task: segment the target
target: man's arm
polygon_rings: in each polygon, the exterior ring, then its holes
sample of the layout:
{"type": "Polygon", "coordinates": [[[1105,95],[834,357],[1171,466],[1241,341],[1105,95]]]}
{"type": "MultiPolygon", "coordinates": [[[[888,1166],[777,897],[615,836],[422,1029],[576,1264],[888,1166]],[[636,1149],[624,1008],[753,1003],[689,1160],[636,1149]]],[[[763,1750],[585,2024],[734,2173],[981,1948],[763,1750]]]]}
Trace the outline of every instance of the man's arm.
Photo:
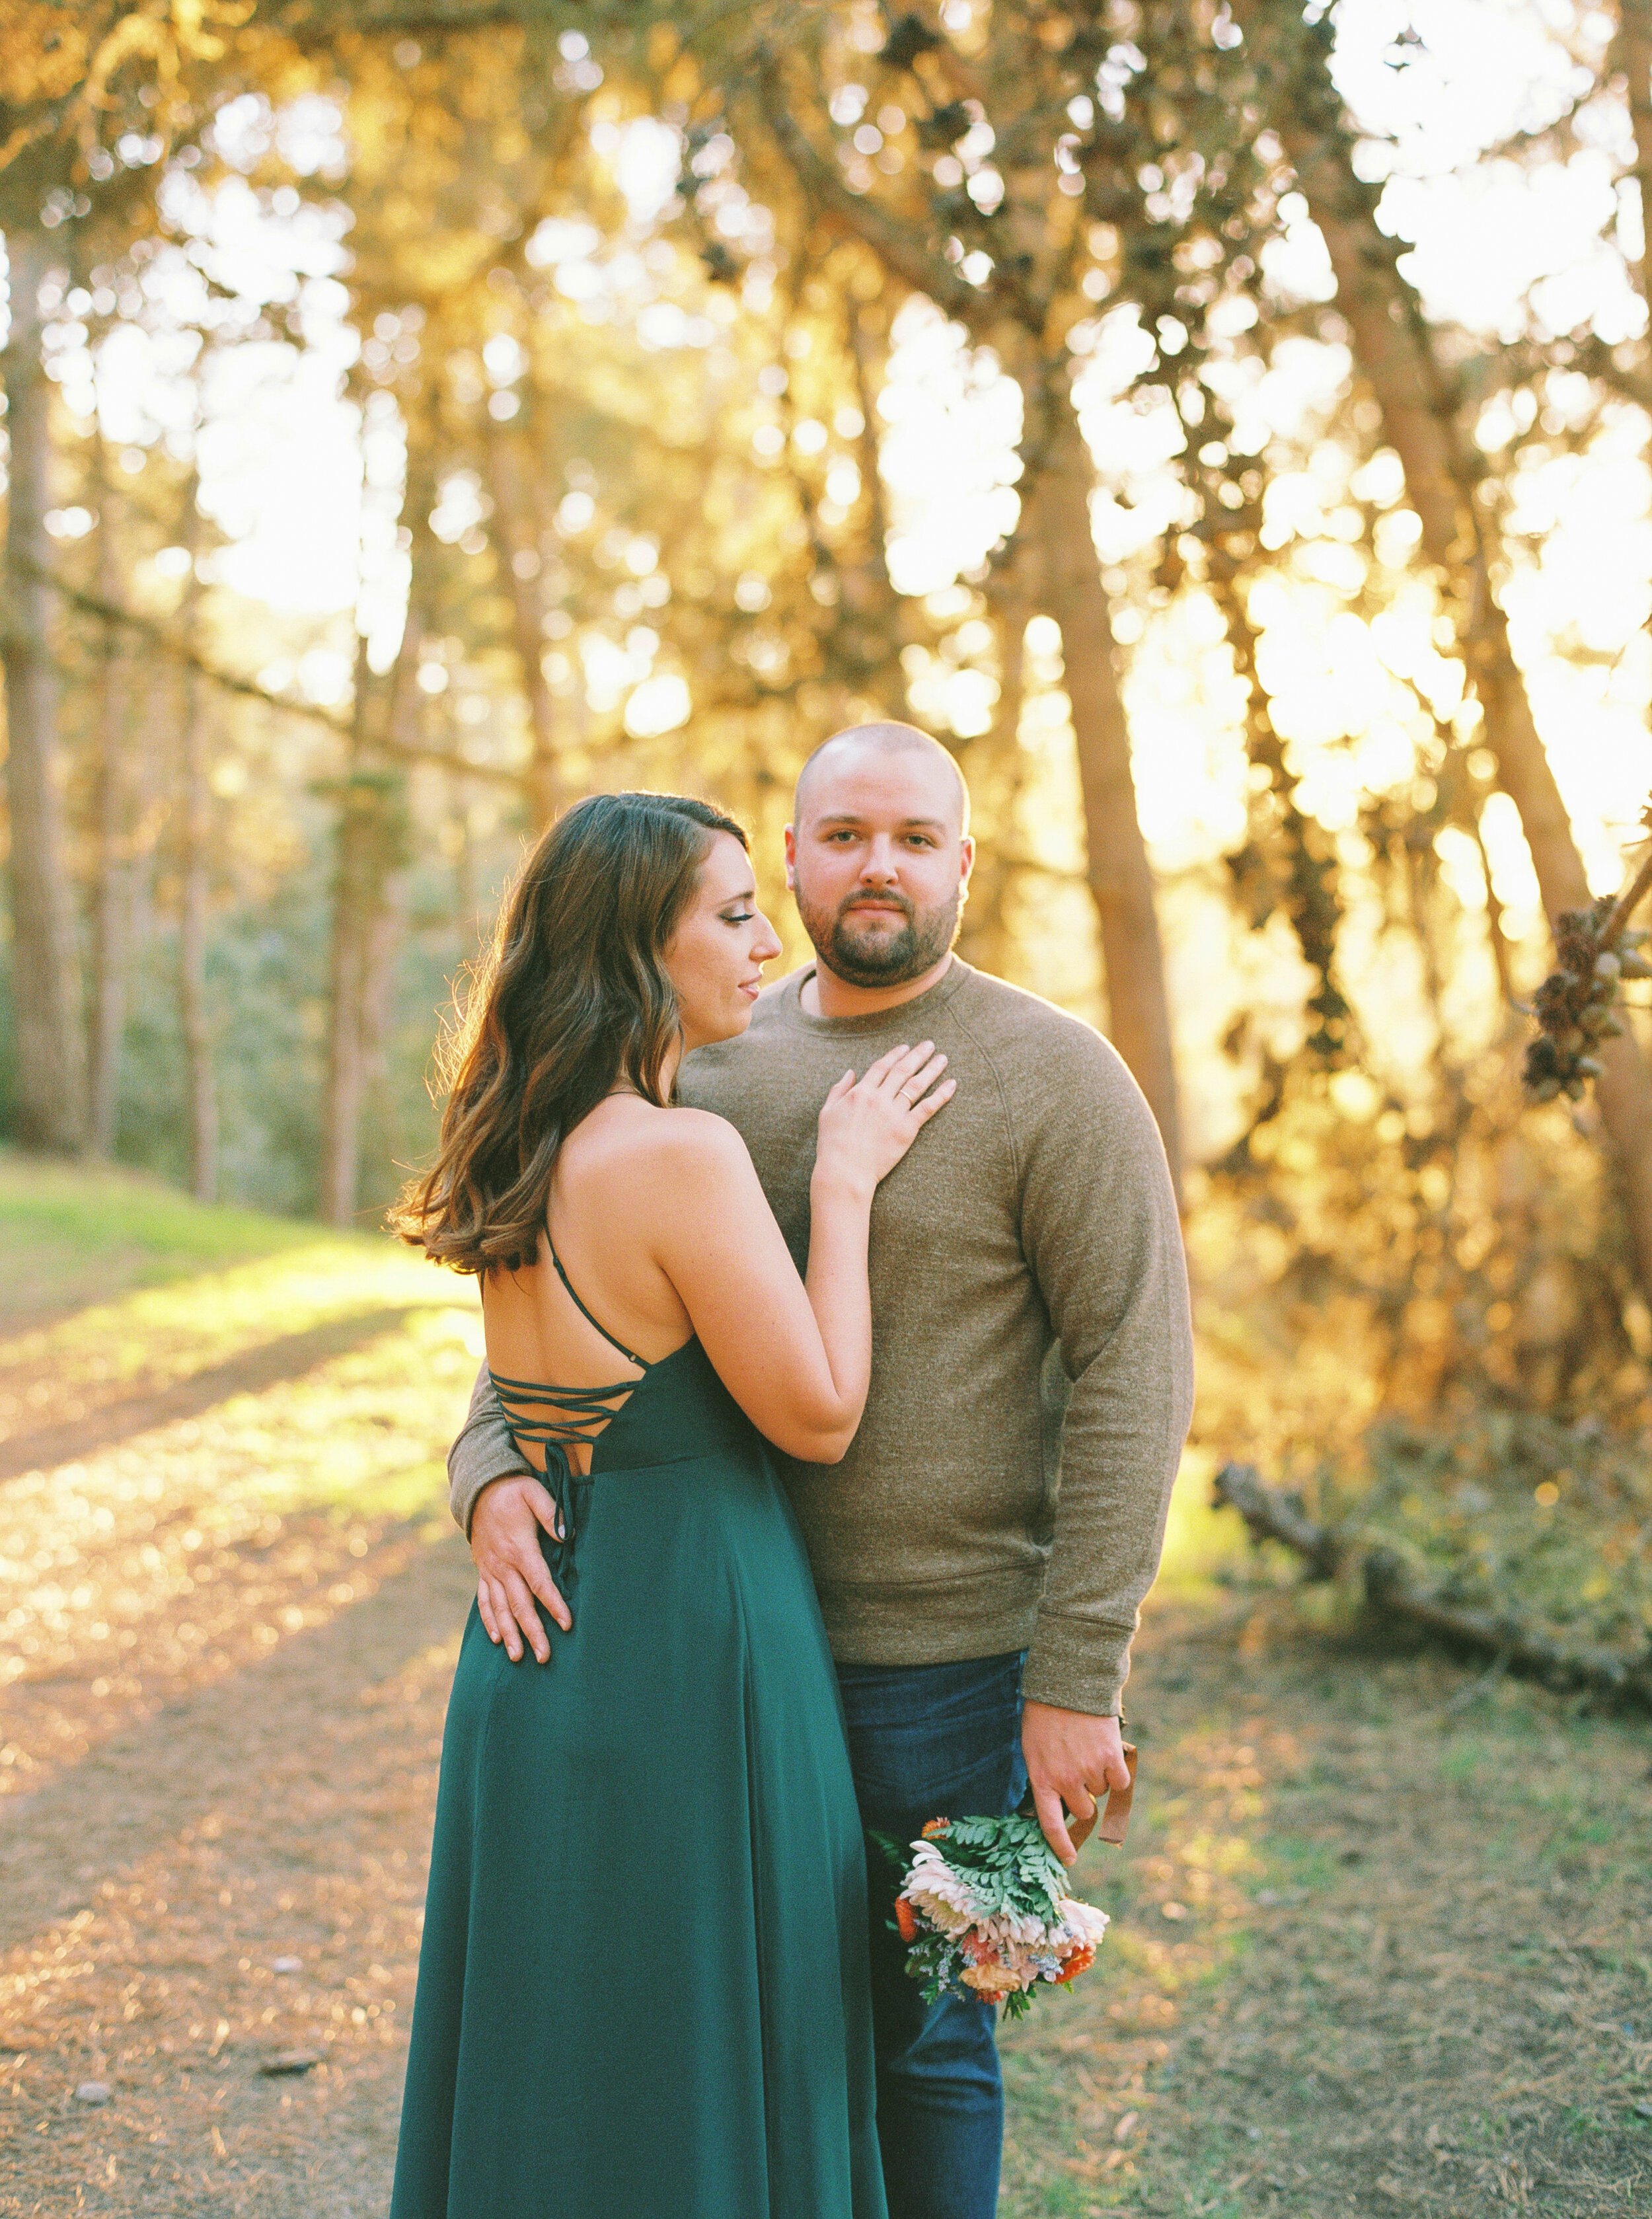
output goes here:
{"type": "Polygon", "coordinates": [[[449,1451],[450,1502],[455,1519],[469,1538],[478,1571],[478,1610],[490,1639],[505,1646],[512,1662],[521,1661],[525,1642],[542,1664],[549,1660],[549,1643],[534,1598],[565,1632],[572,1629],[566,1603],[551,1578],[540,1546],[540,1528],[558,1538],[555,1502],[541,1480],[525,1465],[509,1433],[485,1363],[480,1370],[465,1423],[449,1451]]]}
{"type": "Polygon", "coordinates": [[[485,1362],[479,1370],[464,1424],[449,1449],[447,1458],[450,1511],[462,1531],[469,1538],[474,1514],[481,1493],[494,1479],[522,1474],[528,1469],[512,1441],[485,1362]]]}
{"type": "Polygon", "coordinates": [[[1192,1409],[1192,1341],[1184,1255],[1169,1172],[1152,1115],[1121,1060],[1104,1041],[1078,1033],[1063,1052],[1045,1058],[1015,1119],[1023,1145],[1022,1242],[1049,1312],[1071,1393],[1064,1426],[1060,1482],[1048,1576],[1025,1673],[1024,1745],[1047,1832],[1046,1801],[1058,1791],[1078,1818],[1089,1818],[1091,1790],[1125,1781],[1117,1719],[1140,1605],[1158,1570],[1168,1504],[1192,1409]]]}

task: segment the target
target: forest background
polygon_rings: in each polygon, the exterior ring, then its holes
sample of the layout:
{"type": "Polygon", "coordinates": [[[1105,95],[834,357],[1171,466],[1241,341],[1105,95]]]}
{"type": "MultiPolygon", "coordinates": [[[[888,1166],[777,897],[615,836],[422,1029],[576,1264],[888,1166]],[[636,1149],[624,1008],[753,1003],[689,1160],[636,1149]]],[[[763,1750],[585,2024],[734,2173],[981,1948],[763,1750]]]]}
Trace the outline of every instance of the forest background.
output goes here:
{"type": "MultiPolygon", "coordinates": [[[[1610,1862],[1643,1818],[1643,1757],[1563,1707],[1652,1701],[1652,1023],[1643,958],[1604,914],[1640,867],[1652,784],[1652,0],[11,0],[0,10],[0,228],[7,256],[4,676],[7,936],[0,949],[0,1784],[35,1813],[0,1860],[24,1968],[7,1976],[16,2058],[84,2050],[89,2086],[186,2066],[134,2150],[192,2123],[205,2154],[202,2207],[269,2212],[268,2120],[220,2176],[220,2116],[206,2103],[233,2024],[276,2023],[296,1840],[320,1874],[307,1899],[338,1958],[330,2043],[385,2042],[416,1950],[414,1889],[443,1672],[425,1669],[396,1741],[393,1794],[376,1726],[307,1817],[248,1852],[270,1963],[138,1977],[196,1961],[53,1892],[100,1827],[154,1823],[158,1918],[228,1905],[209,1810],[196,1839],[178,1813],[237,1799],[252,1712],[210,1712],[214,1674],[288,1674],[323,1743],[355,1717],[337,1675],[447,1623],[463,1580],[402,1570],[438,1485],[435,1451],[462,1401],[475,1340],[462,1290],[349,1229],[429,1150],[432,1041],[525,842],[570,800],[625,785],[706,792],[750,824],[765,904],[800,960],[779,850],[793,775],[844,723],[910,716],[955,750],[975,799],[980,859],[961,953],[1100,1024],[1158,1115],[1184,1205],[1202,1358],[1189,1476],[1270,1536],[1243,1588],[1235,1676],[1207,1617],[1146,1645],[1146,1702],[1186,1730],[1130,1882],[1170,1936],[1136,1945],[1140,1992],[1096,2005],[1099,2137],[1030,2135],[1040,2050],[1018,2051],[1015,2212],[1090,2211],[1133,2181],[1144,2106],[1175,2108],[1165,2040],[1188,1989],[1237,1961],[1244,1917],[1289,1920],[1307,1887],[1257,1892],[1332,1750],[1314,1858],[1351,1869],[1314,1948],[1362,1953],[1358,2011],[1312,1964],[1256,2009],[1277,2030],[1271,2062],[1233,2064],[1320,2168],[1304,2209],[1630,2208],[1652,2102],[1624,2109],[1608,2036],[1652,2075],[1644,1958],[1620,1955],[1644,1862],[1610,1862]],[[1408,2108],[1517,1900],[1541,1936],[1572,1870],[1589,1874],[1601,1922],[1565,1943],[1578,1973],[1564,2047],[1521,1969],[1481,1997],[1486,2085],[1433,2125],[1408,2108]],[[1441,1632],[1494,1681],[1436,1697],[1438,1781],[1369,1655],[1331,1692],[1302,1674],[1270,1681],[1251,1634],[1275,1603],[1322,1644],[1441,1632]],[[1531,1005],[1561,953],[1573,968],[1543,1006],[1571,1090],[1521,1085],[1531,1005]],[[1571,1693],[1449,1743],[1511,1663],[1571,1693]],[[1532,1834],[1533,1749],[1593,1781],[1532,1834]],[[163,1694],[177,1746],[122,1740],[163,1694]],[[1587,2180],[1566,2120],[1612,2121],[1587,2180]],[[1330,2085],[1365,2139],[1357,2164],[1325,2117],[1330,2085]],[[1407,1979],[1417,2066],[1390,2070],[1407,1979]]],[[[69,2155],[110,2210],[119,2136],[79,2140],[67,2088],[0,2210],[39,2209],[69,2155]]],[[[1287,2192],[1213,2153],[1210,2085],[1188,2093],[1186,2173],[1166,2210],[1287,2192]]],[[[301,2169],[344,2147],[291,2116],[292,2210],[336,2207],[301,2169]]],[[[195,2209],[154,2156],[157,2210],[195,2209]]]]}
{"type": "Polygon", "coordinates": [[[1646,1640],[1644,1503],[1631,1480],[1652,1420],[1652,1085],[1644,1010],[1628,1013],[1591,1098],[1527,1108],[1515,1075],[1556,914],[1618,888],[1652,774],[1648,172],[1652,161],[1652,34],[1642,15],[1548,0],[1441,0],[1423,25],[1394,0],[1141,0],[1073,7],[362,5],[155,3],[141,9],[13,4],[0,31],[0,211],[7,246],[9,973],[0,1105],[18,1144],[142,1165],[208,1199],[367,1223],[432,1141],[431,1039],[526,836],[578,793],[630,784],[706,791],[751,822],[767,904],[802,951],[778,868],[792,774],[819,737],[857,717],[909,714],[953,747],[973,788],[981,851],[961,951],[1105,1027],[1153,1103],[1183,1196],[1206,1345],[1201,1439],[1306,1485],[1364,1486],[1374,1454],[1411,1539],[1485,1586],[1511,1569],[1601,1639],[1646,1640]],[[1571,1487],[1591,1535],[1581,1563],[1557,1501],[1571,1487]],[[1482,1530],[1511,1474],[1512,1528],[1482,1530]]]}

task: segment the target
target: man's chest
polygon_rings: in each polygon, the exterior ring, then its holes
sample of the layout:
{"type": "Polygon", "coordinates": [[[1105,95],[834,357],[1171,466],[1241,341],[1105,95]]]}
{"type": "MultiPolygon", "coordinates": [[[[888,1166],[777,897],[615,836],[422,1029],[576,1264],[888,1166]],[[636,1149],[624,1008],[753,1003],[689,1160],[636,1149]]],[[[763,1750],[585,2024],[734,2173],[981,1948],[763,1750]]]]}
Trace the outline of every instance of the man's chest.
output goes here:
{"type": "MultiPolygon", "coordinates": [[[[985,1062],[948,1044],[949,1075],[958,1078],[960,1090],[920,1132],[906,1156],[880,1184],[873,1204],[872,1243],[874,1270],[880,1253],[915,1253],[958,1242],[1019,1245],[1017,1183],[1009,1124],[995,1076],[985,1062]]],[[[809,1229],[809,1188],[815,1164],[819,1107],[844,1068],[861,1069],[871,1060],[863,1043],[847,1044],[829,1066],[753,1043],[725,1066],[699,1079],[692,1095],[697,1105],[724,1116],[742,1132],[772,1209],[801,1270],[806,1259],[809,1229]]]]}

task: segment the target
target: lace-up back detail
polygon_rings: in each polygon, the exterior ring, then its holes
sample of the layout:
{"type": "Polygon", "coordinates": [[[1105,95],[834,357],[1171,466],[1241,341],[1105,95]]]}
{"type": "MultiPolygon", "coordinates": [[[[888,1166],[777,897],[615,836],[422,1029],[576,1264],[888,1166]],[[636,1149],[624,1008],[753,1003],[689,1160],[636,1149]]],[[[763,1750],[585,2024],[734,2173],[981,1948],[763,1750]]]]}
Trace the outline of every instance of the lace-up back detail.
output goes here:
{"type": "Polygon", "coordinates": [[[638,1371],[638,1377],[587,1388],[571,1388],[506,1377],[488,1367],[490,1378],[511,1438],[527,1464],[533,1464],[526,1445],[538,1443],[544,1453],[543,1480],[556,1504],[562,1534],[553,1548],[552,1568],[561,1585],[570,1584],[577,1514],[575,1492],[589,1485],[590,1474],[575,1473],[567,1451],[576,1444],[591,1448],[656,1365],[642,1358],[612,1334],[592,1313],[571,1284],[546,1230],[546,1242],[556,1271],[571,1301],[594,1331],[638,1371]]]}

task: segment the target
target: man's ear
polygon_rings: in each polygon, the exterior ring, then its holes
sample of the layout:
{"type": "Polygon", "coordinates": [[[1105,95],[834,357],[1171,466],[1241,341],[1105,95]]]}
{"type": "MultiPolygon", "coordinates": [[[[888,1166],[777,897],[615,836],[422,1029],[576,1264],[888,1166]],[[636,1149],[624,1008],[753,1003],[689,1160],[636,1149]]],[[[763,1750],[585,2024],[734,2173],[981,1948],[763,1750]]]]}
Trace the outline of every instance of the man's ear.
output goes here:
{"type": "Polygon", "coordinates": [[[796,891],[796,836],[794,825],[789,824],[785,828],[784,837],[786,864],[786,883],[788,890],[796,891]]]}
{"type": "Polygon", "coordinates": [[[977,850],[972,836],[964,836],[960,841],[960,886],[963,898],[967,898],[977,850]]]}

